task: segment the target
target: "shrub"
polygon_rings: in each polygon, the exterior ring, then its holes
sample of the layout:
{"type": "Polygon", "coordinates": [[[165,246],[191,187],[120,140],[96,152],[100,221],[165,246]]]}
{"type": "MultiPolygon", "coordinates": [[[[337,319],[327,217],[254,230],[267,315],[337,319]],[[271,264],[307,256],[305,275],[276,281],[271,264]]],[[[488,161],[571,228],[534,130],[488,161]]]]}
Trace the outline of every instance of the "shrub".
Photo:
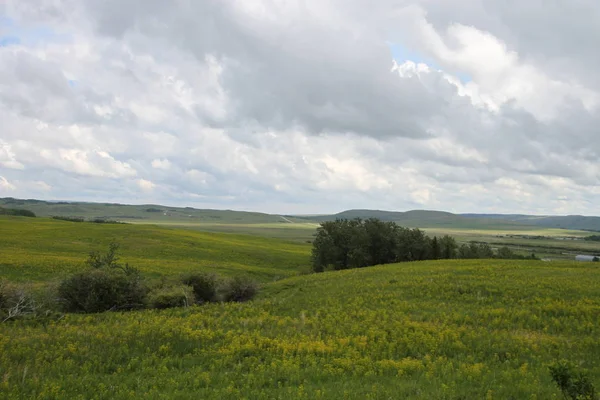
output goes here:
{"type": "Polygon", "coordinates": [[[565,399],[578,400],[593,400],[597,399],[594,386],[585,373],[575,373],[572,371],[573,367],[566,362],[562,361],[549,367],[552,379],[557,385],[561,391],[565,399]]]}
{"type": "Polygon", "coordinates": [[[65,312],[75,312],[92,313],[113,310],[126,310],[142,308],[146,301],[148,291],[139,274],[134,272],[127,273],[120,270],[102,269],[92,269],[74,275],[61,282],[58,288],[59,299],[65,312]]]}
{"type": "Polygon", "coordinates": [[[4,281],[0,281],[0,322],[5,322],[10,320],[25,319],[31,319],[43,322],[48,321],[57,317],[55,310],[56,306],[54,296],[50,296],[50,290],[42,290],[35,293],[28,288],[12,285],[4,281]]]}
{"type": "Polygon", "coordinates": [[[242,302],[250,300],[255,297],[258,292],[258,287],[257,283],[250,279],[246,277],[237,276],[227,281],[223,288],[223,298],[225,301],[242,302]]]}
{"type": "Polygon", "coordinates": [[[164,287],[153,290],[149,295],[148,303],[150,307],[158,309],[163,309],[177,307],[186,307],[194,303],[194,294],[193,290],[190,286],[182,285],[177,286],[164,287]]]}
{"type": "Polygon", "coordinates": [[[196,303],[212,302],[217,300],[217,292],[219,285],[219,280],[218,275],[206,273],[194,273],[183,276],[182,283],[191,287],[193,291],[196,303]]]}

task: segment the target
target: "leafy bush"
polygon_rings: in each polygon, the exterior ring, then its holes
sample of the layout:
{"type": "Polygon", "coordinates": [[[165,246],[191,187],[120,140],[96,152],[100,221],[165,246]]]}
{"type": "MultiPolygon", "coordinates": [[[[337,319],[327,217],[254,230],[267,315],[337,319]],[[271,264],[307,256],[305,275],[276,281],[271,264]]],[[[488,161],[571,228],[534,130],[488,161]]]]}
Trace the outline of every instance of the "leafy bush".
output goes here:
{"type": "Polygon", "coordinates": [[[573,366],[563,360],[549,368],[553,380],[557,385],[561,391],[565,399],[578,400],[596,400],[597,398],[593,384],[585,374],[581,372],[577,373],[573,373],[573,366]]]}
{"type": "Polygon", "coordinates": [[[223,298],[225,301],[236,302],[241,302],[248,301],[255,297],[258,292],[258,287],[257,283],[246,277],[238,276],[231,279],[226,282],[223,288],[223,298]]]}
{"type": "Polygon", "coordinates": [[[109,245],[109,248],[105,254],[95,251],[89,253],[88,259],[85,263],[92,268],[96,269],[103,268],[116,269],[120,270],[129,275],[136,274],[140,274],[136,269],[131,267],[127,264],[123,265],[118,262],[119,259],[116,254],[119,248],[119,244],[115,242],[111,242],[109,245]]]}
{"type": "Polygon", "coordinates": [[[212,302],[218,299],[217,293],[219,285],[219,280],[218,275],[206,273],[192,273],[183,277],[182,282],[185,285],[190,286],[193,290],[195,302],[199,303],[212,302]]]}
{"type": "Polygon", "coordinates": [[[109,268],[123,268],[118,262],[118,258],[116,253],[119,248],[119,244],[115,242],[110,242],[108,251],[104,255],[97,251],[90,252],[86,263],[92,268],[98,269],[106,267],[109,268]]]}
{"type": "Polygon", "coordinates": [[[148,291],[139,274],[133,272],[127,273],[120,270],[105,269],[92,269],[74,275],[62,281],[58,288],[59,299],[65,312],[75,312],[92,313],[113,310],[126,310],[142,308],[145,303],[148,291]]]}
{"type": "Polygon", "coordinates": [[[150,307],[158,309],[163,309],[177,307],[186,307],[194,303],[194,294],[193,290],[190,286],[182,285],[177,286],[169,286],[156,289],[149,294],[148,303],[150,307]]]}

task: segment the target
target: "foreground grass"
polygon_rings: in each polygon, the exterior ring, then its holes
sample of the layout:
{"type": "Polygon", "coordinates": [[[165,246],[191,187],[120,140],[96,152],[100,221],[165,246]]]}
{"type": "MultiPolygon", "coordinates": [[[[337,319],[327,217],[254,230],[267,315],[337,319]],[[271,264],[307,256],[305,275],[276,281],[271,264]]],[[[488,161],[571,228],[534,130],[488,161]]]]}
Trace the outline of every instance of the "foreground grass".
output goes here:
{"type": "Polygon", "coordinates": [[[201,232],[145,225],[77,223],[38,218],[0,217],[0,276],[16,282],[39,282],[58,279],[83,268],[86,255],[93,250],[105,250],[111,241],[117,241],[121,246],[119,254],[123,261],[141,269],[146,276],[155,277],[191,271],[208,270],[226,275],[245,274],[262,281],[269,281],[295,275],[300,271],[308,269],[310,245],[250,236],[201,232]]]}
{"type": "Polygon", "coordinates": [[[589,373],[596,386],[600,385],[600,299],[598,295],[600,269],[590,264],[476,260],[413,263],[294,277],[265,285],[260,299],[244,304],[220,304],[182,309],[80,316],[76,314],[46,326],[23,322],[0,325],[0,392],[5,399],[127,399],[131,398],[274,399],[278,398],[377,399],[401,398],[420,399],[555,399],[562,398],[550,379],[547,366],[562,357],[570,360],[589,373]]]}

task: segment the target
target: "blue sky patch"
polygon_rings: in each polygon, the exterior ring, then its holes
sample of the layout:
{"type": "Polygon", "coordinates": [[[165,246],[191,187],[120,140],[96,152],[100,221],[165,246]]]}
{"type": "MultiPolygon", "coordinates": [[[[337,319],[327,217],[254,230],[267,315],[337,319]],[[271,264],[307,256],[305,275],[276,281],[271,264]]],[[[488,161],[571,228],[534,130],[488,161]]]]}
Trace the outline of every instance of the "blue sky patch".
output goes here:
{"type": "Polygon", "coordinates": [[[417,64],[421,63],[427,65],[433,69],[445,71],[455,76],[464,84],[472,81],[472,77],[467,73],[460,71],[447,71],[441,67],[432,59],[408,47],[395,43],[387,43],[394,61],[395,60],[399,65],[407,61],[411,61],[417,64]]]}
{"type": "Polygon", "coordinates": [[[4,47],[18,44],[26,46],[32,46],[47,42],[62,42],[69,41],[72,36],[57,32],[50,27],[43,25],[34,25],[20,24],[19,22],[4,16],[0,16],[0,47],[4,47]]]}
{"type": "Polygon", "coordinates": [[[20,40],[18,37],[9,35],[7,36],[1,36],[0,39],[0,47],[5,47],[13,45],[17,45],[20,44],[20,40]]]}

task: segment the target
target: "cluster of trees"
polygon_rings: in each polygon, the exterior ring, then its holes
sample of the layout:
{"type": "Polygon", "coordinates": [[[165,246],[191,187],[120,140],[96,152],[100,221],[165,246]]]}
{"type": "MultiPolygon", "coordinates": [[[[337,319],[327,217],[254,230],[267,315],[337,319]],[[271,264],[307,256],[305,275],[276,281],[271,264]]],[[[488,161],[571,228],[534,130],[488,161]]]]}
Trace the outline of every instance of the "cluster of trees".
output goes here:
{"type": "Polygon", "coordinates": [[[0,207],[0,215],[20,216],[29,217],[36,217],[35,213],[29,210],[23,209],[13,209],[0,207]]]}
{"type": "Polygon", "coordinates": [[[312,257],[312,267],[314,272],[322,272],[326,270],[338,270],[364,267],[368,266],[409,261],[462,258],[460,259],[493,258],[514,259],[535,258],[535,255],[527,257],[516,254],[506,247],[501,248],[496,252],[486,243],[473,242],[459,246],[454,238],[447,235],[440,237],[429,237],[422,231],[416,228],[412,229],[399,226],[394,222],[385,222],[375,218],[363,220],[358,218],[353,220],[341,219],[321,223],[313,242],[312,257]]]}
{"type": "Polygon", "coordinates": [[[328,221],[321,224],[313,241],[312,258],[312,267],[315,272],[321,272],[330,269],[339,270],[406,261],[415,261],[422,260],[456,258],[458,246],[454,238],[447,236],[430,238],[421,230],[401,227],[394,222],[385,222],[375,218],[361,219],[328,221]]]}

